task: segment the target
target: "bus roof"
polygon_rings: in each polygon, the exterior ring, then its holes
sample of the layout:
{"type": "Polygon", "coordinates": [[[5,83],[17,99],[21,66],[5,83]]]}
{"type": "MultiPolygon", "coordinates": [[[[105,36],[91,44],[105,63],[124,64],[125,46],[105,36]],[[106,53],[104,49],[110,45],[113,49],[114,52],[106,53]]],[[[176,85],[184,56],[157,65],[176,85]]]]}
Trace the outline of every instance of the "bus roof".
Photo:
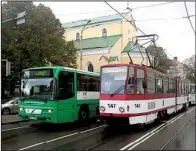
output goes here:
{"type": "Polygon", "coordinates": [[[44,66],[46,67],[43,66],[41,67],[37,67],[24,69],[23,71],[37,69],[63,69],[69,71],[73,71],[77,73],[87,74],[90,75],[94,75],[99,76],[100,74],[101,73],[87,71],[76,69],[68,67],[58,66],[44,66]]]}

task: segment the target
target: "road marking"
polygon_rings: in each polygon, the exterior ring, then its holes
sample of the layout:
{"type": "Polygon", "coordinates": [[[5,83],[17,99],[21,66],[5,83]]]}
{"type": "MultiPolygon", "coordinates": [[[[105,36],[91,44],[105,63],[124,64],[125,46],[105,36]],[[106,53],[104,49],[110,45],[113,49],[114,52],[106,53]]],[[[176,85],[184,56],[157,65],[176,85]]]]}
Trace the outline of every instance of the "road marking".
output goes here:
{"type": "Polygon", "coordinates": [[[107,126],[106,125],[102,125],[102,126],[97,127],[87,130],[80,132],[81,133],[85,133],[89,131],[90,131],[103,127],[107,126]]]}
{"type": "Polygon", "coordinates": [[[67,135],[57,138],[47,141],[45,142],[48,143],[49,143],[60,139],[72,136],[77,134],[79,133],[73,133],[68,135],[67,135]]]}
{"type": "Polygon", "coordinates": [[[78,132],[70,134],[63,136],[50,140],[42,142],[32,145],[19,149],[20,150],[24,150],[37,146],[44,144],[46,144],[57,140],[72,136],[79,134],[88,132],[93,130],[96,129],[106,126],[108,125],[102,125],[94,128],[93,128],[80,132],[78,132]]]}
{"type": "Polygon", "coordinates": [[[29,125],[27,126],[25,126],[13,128],[2,130],[2,132],[14,130],[24,128],[26,128],[31,127],[29,125]]]}
{"type": "Polygon", "coordinates": [[[119,150],[124,150],[126,149],[131,150],[146,140],[151,137],[155,134],[159,132],[163,129],[177,120],[187,114],[194,110],[194,108],[190,110],[185,113],[183,113],[180,115],[176,117],[175,117],[163,124],[161,124],[161,125],[150,132],[149,132],[146,134],[142,136],[133,142],[130,143],[124,147],[119,150]],[[131,146],[133,147],[129,148],[131,146]],[[131,145],[135,145],[133,146],[131,145]]]}
{"type": "MultiPolygon", "coordinates": [[[[142,136],[138,139],[133,142],[132,142],[119,150],[124,150],[134,144],[138,142],[147,136],[153,133],[165,125],[167,125],[167,123],[163,123],[165,124],[162,124],[156,128],[154,129],[150,132],[149,132],[142,136]]],[[[172,121],[176,119],[178,117],[175,117],[170,120],[171,121],[172,121]]],[[[168,122],[169,122],[169,121],[168,120],[168,122]]]]}

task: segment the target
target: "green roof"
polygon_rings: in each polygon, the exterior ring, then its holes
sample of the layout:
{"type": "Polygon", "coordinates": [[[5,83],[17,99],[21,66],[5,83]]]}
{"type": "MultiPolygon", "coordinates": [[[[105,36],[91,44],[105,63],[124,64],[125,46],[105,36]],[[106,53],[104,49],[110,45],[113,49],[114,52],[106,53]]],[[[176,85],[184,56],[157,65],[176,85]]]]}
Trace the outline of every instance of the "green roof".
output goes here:
{"type": "MultiPolygon", "coordinates": [[[[120,14],[114,14],[116,15],[103,16],[90,19],[80,20],[72,22],[64,23],[62,26],[65,28],[73,28],[82,26],[86,25],[89,20],[91,20],[91,22],[87,25],[92,25],[102,23],[116,21],[122,20],[122,16],[118,15],[120,14]]],[[[123,12],[125,13],[120,13],[125,17],[127,16],[129,12],[123,12]]]]}
{"type": "Polygon", "coordinates": [[[110,56],[108,59],[109,62],[115,61],[119,61],[118,57],[116,56],[110,56]]]}
{"type": "MultiPolygon", "coordinates": [[[[82,41],[82,48],[83,50],[86,49],[104,48],[111,46],[109,47],[111,47],[115,45],[118,40],[119,40],[122,35],[122,34],[118,35],[115,35],[103,37],[99,37],[84,39],[82,41]]],[[[79,49],[80,49],[80,40],[75,40],[74,43],[76,48],[79,49]]]]}
{"type": "MultiPolygon", "coordinates": [[[[121,53],[134,52],[140,52],[138,47],[139,47],[137,44],[134,46],[135,43],[130,41],[129,41],[125,48],[124,49],[121,53]]],[[[142,48],[141,50],[143,52],[144,52],[142,48]]],[[[140,47],[141,47],[141,46],[140,45],[140,47]]]]}
{"type": "Polygon", "coordinates": [[[108,62],[119,61],[118,56],[110,56],[109,58],[106,56],[102,55],[100,59],[99,60],[103,59],[102,58],[102,56],[105,60],[106,61],[108,62]]]}

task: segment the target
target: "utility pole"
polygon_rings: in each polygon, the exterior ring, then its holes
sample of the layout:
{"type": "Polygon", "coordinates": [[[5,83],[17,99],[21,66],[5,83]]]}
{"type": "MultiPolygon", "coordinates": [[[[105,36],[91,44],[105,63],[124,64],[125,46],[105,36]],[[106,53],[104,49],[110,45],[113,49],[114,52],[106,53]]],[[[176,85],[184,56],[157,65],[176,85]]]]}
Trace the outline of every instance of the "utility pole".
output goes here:
{"type": "Polygon", "coordinates": [[[6,71],[6,77],[10,75],[11,71],[11,63],[12,62],[8,61],[8,59],[2,59],[1,61],[6,63],[6,68],[5,73],[6,71]]]}
{"type": "Polygon", "coordinates": [[[81,31],[80,42],[80,70],[82,70],[82,46],[83,34],[84,30],[88,29],[86,28],[85,28],[91,21],[90,19],[84,26],[81,31]]]}

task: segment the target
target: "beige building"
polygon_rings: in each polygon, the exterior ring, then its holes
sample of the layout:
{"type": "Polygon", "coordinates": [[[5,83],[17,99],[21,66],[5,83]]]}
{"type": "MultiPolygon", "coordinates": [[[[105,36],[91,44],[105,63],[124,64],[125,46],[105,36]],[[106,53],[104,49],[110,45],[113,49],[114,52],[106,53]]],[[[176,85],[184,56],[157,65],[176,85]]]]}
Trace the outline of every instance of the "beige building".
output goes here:
{"type": "Polygon", "coordinates": [[[184,69],[184,64],[178,61],[177,57],[175,57],[171,60],[171,64],[172,64],[169,70],[168,71],[169,75],[174,77],[178,77],[177,76],[183,79],[185,79],[186,75],[186,73],[184,69]]]}
{"type": "MultiPolygon", "coordinates": [[[[129,63],[130,61],[127,53],[128,51],[131,57],[132,57],[133,63],[137,64],[141,64],[142,58],[138,48],[136,47],[132,48],[133,44],[132,37],[136,35],[136,31],[134,27],[127,21],[117,14],[114,15],[106,16],[83,20],[80,20],[63,24],[66,31],[64,35],[66,41],[71,41],[73,40],[76,47],[78,51],[77,50],[78,60],[77,58],[78,69],[80,69],[80,64],[82,70],[86,70],[90,71],[99,72],[100,70],[100,66],[102,65],[116,63],[129,63]],[[82,51],[82,57],[80,56],[82,51]],[[80,52],[81,48],[83,49],[80,52]]],[[[131,12],[126,12],[121,14],[127,19],[132,21],[131,12]]],[[[144,59],[143,64],[149,65],[149,63],[145,53],[143,53],[144,59]]]]}

